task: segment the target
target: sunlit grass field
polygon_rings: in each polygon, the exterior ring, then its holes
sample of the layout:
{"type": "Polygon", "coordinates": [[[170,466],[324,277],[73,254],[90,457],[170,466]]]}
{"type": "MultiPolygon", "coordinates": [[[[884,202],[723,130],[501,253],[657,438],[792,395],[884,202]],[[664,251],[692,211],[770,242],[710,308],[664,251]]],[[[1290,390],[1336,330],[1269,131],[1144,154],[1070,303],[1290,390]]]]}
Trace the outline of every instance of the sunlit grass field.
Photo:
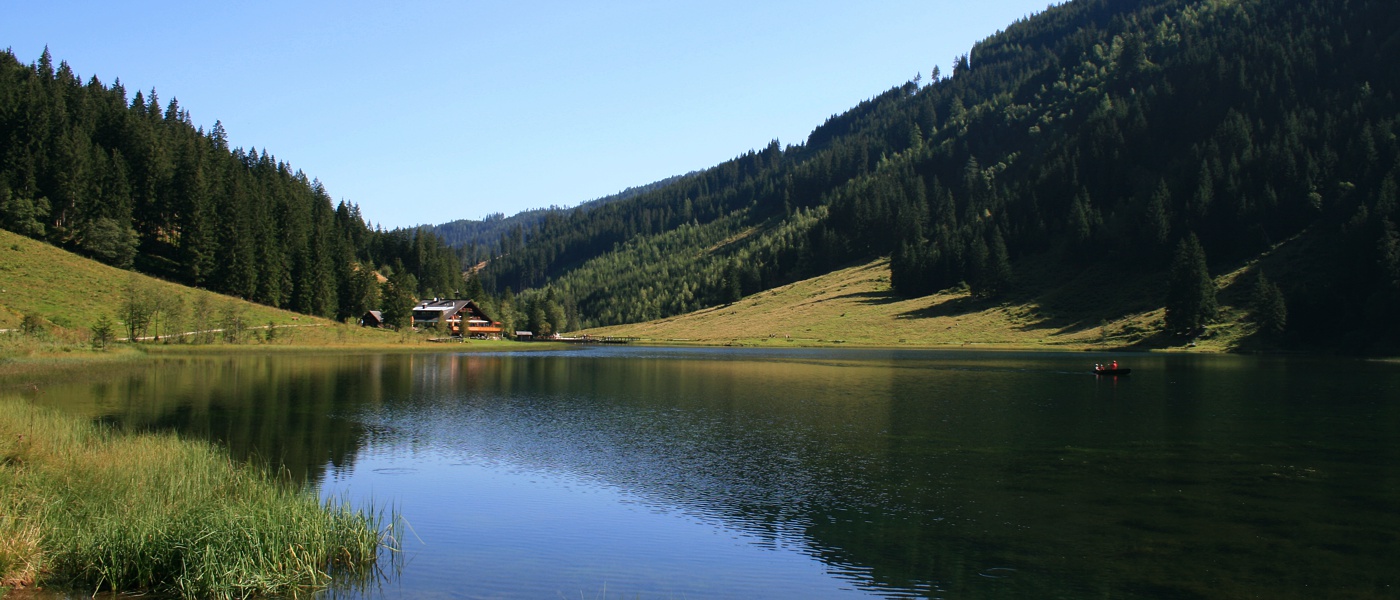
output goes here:
{"type": "MultiPolygon", "coordinates": [[[[1051,265],[1024,264],[1018,267],[1019,290],[1035,290],[1034,295],[1012,293],[998,300],[973,299],[965,290],[953,289],[922,298],[904,298],[891,292],[888,260],[878,260],[748,296],[738,302],[652,322],[593,329],[581,333],[599,336],[636,337],[655,342],[748,345],[850,345],[903,347],[934,347],[1226,351],[1248,348],[1253,329],[1239,306],[1242,268],[1217,276],[1222,308],[1218,322],[1194,343],[1162,333],[1165,284],[1161,279],[1103,267],[1078,272],[1051,265]]],[[[237,343],[185,344],[183,338],[140,344],[144,352],[196,352],[261,349],[376,349],[470,350],[522,348],[509,342],[453,344],[430,343],[431,334],[370,329],[275,309],[115,269],[15,234],[0,231],[0,329],[16,329],[26,314],[38,314],[50,328],[42,338],[0,334],[0,371],[72,362],[64,355],[84,351],[95,320],[105,314],[113,320],[125,287],[133,280],[179,298],[187,308],[200,302],[216,311],[231,307],[243,312],[249,327],[237,343]],[[5,365],[20,356],[28,366],[5,365]]]]}
{"type": "Polygon", "coordinates": [[[432,332],[402,332],[362,327],[278,309],[164,281],[98,263],[35,240],[0,230],[0,376],[31,373],[37,376],[75,364],[87,365],[132,360],[151,353],[199,352],[405,350],[436,351],[489,350],[536,348],[507,342],[474,340],[463,343],[434,343],[432,332]],[[135,285],[167,298],[175,298],[182,314],[181,322],[161,328],[175,331],[158,341],[149,340],[136,344],[110,344],[100,352],[92,350],[92,329],[104,316],[114,327],[114,338],[127,335],[118,315],[128,287],[135,285]],[[200,339],[180,333],[201,329],[218,329],[218,314],[228,310],[239,311],[246,326],[235,342],[226,341],[222,331],[210,331],[200,339]],[[26,315],[36,317],[43,330],[40,335],[22,335],[19,330],[26,315]],[[194,313],[201,305],[210,313],[199,317],[194,313]]]}
{"type": "Polygon", "coordinates": [[[189,313],[202,295],[211,311],[218,311],[232,302],[245,312],[246,321],[253,326],[265,326],[270,323],[280,326],[326,324],[330,321],[267,307],[193,288],[183,286],[112,267],[73,254],[45,243],[6,231],[0,231],[0,330],[17,328],[25,314],[37,314],[60,339],[71,333],[86,340],[92,324],[104,315],[115,322],[128,283],[134,281],[139,285],[152,287],[160,295],[178,299],[189,313]]]}
{"type": "MultiPolygon", "coordinates": [[[[1048,291],[1031,298],[1012,294],[1001,300],[973,299],[965,290],[955,289],[920,298],[901,297],[890,289],[888,260],[878,260],[748,296],[736,303],[651,322],[598,328],[582,332],[596,336],[633,337],[655,342],[774,346],[852,346],[1085,350],[1102,349],[1231,351],[1253,330],[1222,293],[1222,320],[1194,345],[1162,333],[1164,283],[1153,278],[1100,271],[1068,272],[1037,272],[1029,268],[1023,278],[1040,280],[1024,287],[1048,291]]],[[[1238,277],[1232,273],[1217,280],[1228,289],[1238,277]]]]}

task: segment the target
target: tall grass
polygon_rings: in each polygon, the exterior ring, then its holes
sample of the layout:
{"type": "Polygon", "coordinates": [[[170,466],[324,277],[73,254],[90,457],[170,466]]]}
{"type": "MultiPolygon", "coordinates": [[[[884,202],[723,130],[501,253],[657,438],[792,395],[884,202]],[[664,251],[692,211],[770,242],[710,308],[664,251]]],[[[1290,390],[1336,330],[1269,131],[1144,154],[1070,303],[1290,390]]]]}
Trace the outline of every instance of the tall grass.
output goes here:
{"type": "Polygon", "coordinates": [[[373,577],[376,557],[387,536],[382,513],[354,511],[343,501],[321,501],[311,489],[296,487],[255,467],[235,464],[213,447],[168,435],[126,434],[11,399],[0,399],[0,585],[48,584],[89,590],[152,591],[192,598],[243,598],[259,595],[283,595],[325,587],[339,579],[350,585],[373,577]]]}

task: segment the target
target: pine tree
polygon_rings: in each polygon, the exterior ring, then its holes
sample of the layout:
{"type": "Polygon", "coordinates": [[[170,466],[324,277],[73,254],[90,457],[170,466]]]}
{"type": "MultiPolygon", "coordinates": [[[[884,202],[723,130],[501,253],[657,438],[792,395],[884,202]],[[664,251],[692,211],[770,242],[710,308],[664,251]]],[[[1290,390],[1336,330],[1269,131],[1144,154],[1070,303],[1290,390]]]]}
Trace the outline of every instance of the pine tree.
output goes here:
{"type": "Polygon", "coordinates": [[[720,297],[722,303],[731,304],[740,300],[743,296],[742,279],[741,268],[736,261],[732,261],[724,268],[721,280],[720,297]]]}
{"type": "Polygon", "coordinates": [[[530,303],[530,307],[528,311],[529,319],[528,321],[530,330],[534,333],[537,339],[544,338],[551,336],[554,332],[553,326],[548,320],[542,301],[537,299],[530,303]]]}
{"type": "Polygon", "coordinates": [[[106,314],[99,316],[91,329],[92,337],[91,341],[93,348],[101,350],[106,348],[114,339],[114,327],[110,318],[106,314]]]}
{"type": "Polygon", "coordinates": [[[1171,204],[1171,193],[1165,181],[1161,180],[1158,184],[1156,189],[1149,199],[1143,219],[1143,233],[1146,241],[1155,248],[1165,248],[1171,231],[1169,211],[1171,204]]]}
{"type": "Polygon", "coordinates": [[[1084,244],[1091,239],[1096,229],[1101,223],[1101,218],[1098,212],[1094,208],[1087,190],[1081,189],[1079,193],[1074,196],[1069,213],[1069,230],[1072,241],[1078,244],[1084,244]]]}
{"type": "Polygon", "coordinates": [[[1194,337],[1204,325],[1212,321],[1217,309],[1215,285],[1209,274],[1205,252],[1195,234],[1191,233],[1179,243],[1170,271],[1168,292],[1166,304],[1166,327],[1170,332],[1194,337]]]}
{"type": "Polygon", "coordinates": [[[993,228],[992,237],[986,267],[980,276],[983,280],[983,288],[986,296],[996,296],[1005,292],[1010,286],[1012,282],[1012,271],[1008,249],[999,228],[993,228]]]}
{"type": "Polygon", "coordinates": [[[466,278],[463,298],[476,301],[479,303],[485,300],[486,294],[479,275],[476,271],[472,271],[466,278]]]}
{"type": "Polygon", "coordinates": [[[924,274],[926,267],[921,261],[922,255],[919,247],[914,244],[918,242],[904,241],[898,245],[891,257],[891,286],[896,292],[906,296],[917,296],[924,294],[924,274]]]}
{"type": "Polygon", "coordinates": [[[1258,325],[1261,332],[1270,335],[1281,334],[1285,329],[1287,321],[1287,311],[1283,294],[1278,286],[1267,279],[1264,272],[1260,269],[1255,280],[1251,296],[1251,316],[1258,325]]]}
{"type": "Polygon", "coordinates": [[[382,313],[385,325],[400,330],[410,327],[412,323],[412,311],[416,301],[414,293],[418,285],[416,279],[400,265],[382,286],[382,313]]]}

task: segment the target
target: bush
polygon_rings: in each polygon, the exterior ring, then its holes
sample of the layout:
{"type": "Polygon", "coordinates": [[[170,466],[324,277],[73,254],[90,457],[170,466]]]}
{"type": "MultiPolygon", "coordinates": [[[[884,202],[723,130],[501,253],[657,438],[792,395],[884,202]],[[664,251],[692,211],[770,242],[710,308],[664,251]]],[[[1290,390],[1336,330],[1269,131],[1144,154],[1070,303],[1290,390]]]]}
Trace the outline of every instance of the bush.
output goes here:
{"type": "Polygon", "coordinates": [[[25,335],[33,337],[39,337],[47,333],[47,328],[44,322],[43,318],[33,313],[29,313],[24,316],[20,326],[21,332],[25,335]]]}

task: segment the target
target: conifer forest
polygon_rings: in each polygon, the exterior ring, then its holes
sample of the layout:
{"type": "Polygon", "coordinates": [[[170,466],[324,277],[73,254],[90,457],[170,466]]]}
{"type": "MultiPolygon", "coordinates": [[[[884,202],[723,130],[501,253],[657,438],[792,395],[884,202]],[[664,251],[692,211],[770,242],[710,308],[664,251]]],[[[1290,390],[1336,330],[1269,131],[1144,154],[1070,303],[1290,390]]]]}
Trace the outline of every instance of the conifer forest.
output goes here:
{"type": "Polygon", "coordinates": [[[947,74],[937,69],[883,91],[816,126],[805,140],[751,150],[722,163],[583,205],[389,232],[369,225],[352,202],[335,202],[319,182],[264,150],[229,148],[221,125],[197,129],[175,99],[163,105],[154,90],[129,94],[119,82],[81,81],[70,66],[45,54],[29,65],[7,52],[0,55],[0,226],[114,265],[304,313],[341,318],[354,317],[383,300],[378,276],[415,295],[475,297],[507,326],[559,331],[664,318],[711,306],[874,258],[889,257],[893,291],[913,297],[963,285],[974,298],[995,299],[1035,293],[1027,268],[1074,271],[1092,266],[1161,275],[1169,329],[1187,336],[1212,317],[1209,275],[1289,246],[1302,258],[1257,274],[1262,304],[1283,312],[1265,324],[1298,343],[1358,350],[1394,348],[1400,336],[1399,102],[1400,6],[1384,0],[1074,0],[1011,24],[958,57],[947,74]]]}

